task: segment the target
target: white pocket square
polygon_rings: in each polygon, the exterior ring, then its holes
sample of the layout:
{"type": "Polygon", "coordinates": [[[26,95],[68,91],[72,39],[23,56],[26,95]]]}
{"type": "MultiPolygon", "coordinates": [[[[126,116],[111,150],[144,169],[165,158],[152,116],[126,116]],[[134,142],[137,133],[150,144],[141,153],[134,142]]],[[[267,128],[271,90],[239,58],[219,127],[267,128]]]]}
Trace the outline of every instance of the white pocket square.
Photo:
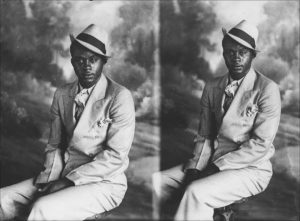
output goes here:
{"type": "Polygon", "coordinates": [[[97,121],[97,125],[98,127],[102,127],[107,124],[111,124],[112,123],[112,119],[108,118],[104,118],[106,119],[101,119],[97,121]]]}
{"type": "Polygon", "coordinates": [[[246,109],[246,116],[249,117],[250,117],[258,112],[258,106],[256,105],[251,105],[253,106],[248,106],[246,109]]]}

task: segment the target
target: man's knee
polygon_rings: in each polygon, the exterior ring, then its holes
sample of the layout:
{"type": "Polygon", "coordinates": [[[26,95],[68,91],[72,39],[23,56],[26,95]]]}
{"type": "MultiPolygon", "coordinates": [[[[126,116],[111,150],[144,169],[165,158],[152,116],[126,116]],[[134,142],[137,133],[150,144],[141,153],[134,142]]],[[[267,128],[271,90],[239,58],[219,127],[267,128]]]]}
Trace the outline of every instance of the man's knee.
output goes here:
{"type": "Polygon", "coordinates": [[[10,198],[6,196],[1,196],[0,211],[0,220],[4,220],[14,218],[14,216],[15,214],[10,213],[9,209],[10,210],[14,210],[13,207],[13,200],[10,198]]]}
{"type": "Polygon", "coordinates": [[[152,175],[152,180],[153,192],[156,196],[158,198],[163,201],[165,199],[163,198],[168,198],[168,195],[170,195],[170,187],[168,183],[168,178],[165,174],[160,172],[157,172],[152,175]]]}
{"type": "Polygon", "coordinates": [[[1,212],[5,210],[5,208],[11,208],[13,204],[13,198],[8,195],[10,194],[3,194],[0,189],[1,198],[0,203],[0,210],[1,212]]]}
{"type": "Polygon", "coordinates": [[[160,172],[156,172],[152,174],[152,185],[154,193],[159,196],[161,192],[161,188],[162,184],[161,179],[161,174],[160,172]]]}
{"type": "Polygon", "coordinates": [[[0,220],[12,219],[13,218],[17,215],[16,213],[18,212],[17,209],[14,194],[12,193],[1,191],[2,189],[0,191],[1,196],[0,205],[0,220]]]}

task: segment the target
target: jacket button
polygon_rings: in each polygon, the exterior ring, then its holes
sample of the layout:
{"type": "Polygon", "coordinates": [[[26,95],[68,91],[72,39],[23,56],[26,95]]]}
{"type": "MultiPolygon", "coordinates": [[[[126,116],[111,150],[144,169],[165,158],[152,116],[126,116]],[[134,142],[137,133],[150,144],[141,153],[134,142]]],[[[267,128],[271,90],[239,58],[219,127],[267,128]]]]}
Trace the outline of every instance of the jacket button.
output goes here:
{"type": "Polygon", "coordinates": [[[89,157],[93,157],[93,154],[89,154],[89,157]]]}

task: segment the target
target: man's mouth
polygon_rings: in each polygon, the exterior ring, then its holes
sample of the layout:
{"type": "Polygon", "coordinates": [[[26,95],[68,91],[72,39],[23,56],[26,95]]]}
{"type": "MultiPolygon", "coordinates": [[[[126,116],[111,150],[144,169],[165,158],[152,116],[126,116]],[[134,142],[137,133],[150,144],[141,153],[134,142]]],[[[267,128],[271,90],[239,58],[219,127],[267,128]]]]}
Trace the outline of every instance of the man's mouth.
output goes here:
{"type": "Polygon", "coordinates": [[[91,73],[85,73],[83,76],[83,77],[85,80],[89,80],[94,79],[94,75],[91,73]]]}
{"type": "Polygon", "coordinates": [[[240,65],[234,65],[233,68],[233,70],[238,71],[242,70],[242,66],[240,65]]]}

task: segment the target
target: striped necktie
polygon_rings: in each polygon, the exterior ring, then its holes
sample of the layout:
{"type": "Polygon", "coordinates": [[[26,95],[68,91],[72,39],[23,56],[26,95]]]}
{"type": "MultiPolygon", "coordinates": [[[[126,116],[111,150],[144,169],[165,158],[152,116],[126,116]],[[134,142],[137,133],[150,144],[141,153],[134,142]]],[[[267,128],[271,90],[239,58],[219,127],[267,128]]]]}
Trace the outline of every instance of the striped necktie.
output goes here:
{"type": "Polygon", "coordinates": [[[88,89],[83,89],[81,92],[76,95],[75,100],[76,105],[75,109],[75,113],[74,118],[75,116],[76,124],[78,122],[82,114],[85,107],[85,104],[89,96],[89,94],[87,90],[88,89]]]}
{"type": "Polygon", "coordinates": [[[226,113],[230,106],[234,97],[232,96],[234,95],[227,95],[226,93],[225,97],[224,104],[223,103],[224,115],[226,113]]]}
{"type": "Polygon", "coordinates": [[[238,87],[238,81],[234,81],[232,82],[228,85],[226,86],[225,91],[225,98],[223,106],[224,112],[224,116],[225,114],[229,108],[234,98],[235,93],[238,87]]]}

